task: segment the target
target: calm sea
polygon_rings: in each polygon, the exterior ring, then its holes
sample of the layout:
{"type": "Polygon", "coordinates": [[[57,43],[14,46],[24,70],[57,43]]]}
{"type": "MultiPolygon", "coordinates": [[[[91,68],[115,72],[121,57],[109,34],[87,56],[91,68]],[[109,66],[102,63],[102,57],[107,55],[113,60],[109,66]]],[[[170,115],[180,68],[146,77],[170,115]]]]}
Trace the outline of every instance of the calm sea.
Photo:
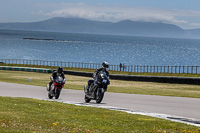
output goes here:
{"type": "Polygon", "coordinates": [[[105,61],[109,62],[110,64],[117,65],[120,63],[123,63],[127,65],[167,65],[200,65],[200,40],[187,39],[183,39],[139,37],[124,36],[106,35],[85,34],[65,33],[42,32],[24,31],[16,31],[0,30],[0,59],[18,59],[41,60],[56,61],[75,62],[98,63],[105,61]],[[39,40],[34,40],[24,39],[22,38],[35,38],[39,40]],[[44,39],[53,39],[51,40],[42,40],[44,39]]]}

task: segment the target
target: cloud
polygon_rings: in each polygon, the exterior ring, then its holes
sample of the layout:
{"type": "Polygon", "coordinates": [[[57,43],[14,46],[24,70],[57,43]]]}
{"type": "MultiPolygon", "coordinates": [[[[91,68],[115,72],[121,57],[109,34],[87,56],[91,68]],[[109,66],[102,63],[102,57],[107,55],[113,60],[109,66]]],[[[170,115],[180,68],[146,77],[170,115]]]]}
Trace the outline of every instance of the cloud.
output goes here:
{"type": "MultiPolygon", "coordinates": [[[[55,5],[59,8],[49,12],[40,11],[32,13],[34,14],[41,15],[52,17],[76,17],[89,19],[94,20],[112,21],[115,22],[127,19],[135,21],[155,22],[159,22],[168,23],[179,25],[180,24],[189,24],[189,22],[182,18],[187,17],[200,17],[200,11],[186,10],[176,10],[178,9],[169,10],[157,8],[151,8],[123,6],[116,5],[111,7],[112,6],[107,6],[99,4],[95,5],[89,5],[82,3],[78,3],[74,4],[70,3],[62,3],[55,5]]],[[[48,4],[51,6],[53,6],[53,4],[48,4]]],[[[195,23],[194,23],[190,25],[195,25],[195,23]]],[[[44,6],[49,5],[47,4],[44,6]]]]}
{"type": "Polygon", "coordinates": [[[200,23],[190,23],[191,26],[200,27],[200,23]]]}

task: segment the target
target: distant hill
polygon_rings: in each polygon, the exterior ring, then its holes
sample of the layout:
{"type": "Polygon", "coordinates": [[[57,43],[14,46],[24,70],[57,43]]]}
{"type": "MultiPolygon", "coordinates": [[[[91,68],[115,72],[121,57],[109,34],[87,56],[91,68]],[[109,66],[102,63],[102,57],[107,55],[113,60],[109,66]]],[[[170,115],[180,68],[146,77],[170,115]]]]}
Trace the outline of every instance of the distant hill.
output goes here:
{"type": "Polygon", "coordinates": [[[112,22],[94,21],[85,19],[77,18],[63,18],[57,17],[55,18],[50,19],[43,21],[38,22],[22,23],[0,23],[0,29],[19,30],[43,31],[61,32],[74,33],[82,33],[103,34],[124,35],[138,36],[159,37],[164,37],[183,38],[196,38],[200,39],[200,29],[197,29],[185,30],[175,25],[162,23],[144,22],[133,21],[129,20],[125,20],[114,23],[112,22]]]}
{"type": "Polygon", "coordinates": [[[159,23],[145,22],[141,22],[126,20],[122,21],[116,23],[114,23],[108,28],[111,32],[112,31],[117,34],[124,34],[140,36],[161,36],[165,37],[176,36],[178,37],[183,35],[184,30],[180,28],[177,26],[170,24],[159,23]]]}

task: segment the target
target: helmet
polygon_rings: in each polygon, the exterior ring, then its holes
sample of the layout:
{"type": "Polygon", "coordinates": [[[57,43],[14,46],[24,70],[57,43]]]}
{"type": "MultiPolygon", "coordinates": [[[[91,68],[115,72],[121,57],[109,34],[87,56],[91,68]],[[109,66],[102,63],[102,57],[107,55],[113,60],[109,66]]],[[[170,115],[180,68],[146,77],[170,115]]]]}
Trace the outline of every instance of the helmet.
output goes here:
{"type": "Polygon", "coordinates": [[[62,67],[58,67],[57,71],[60,75],[63,71],[63,68],[62,67]]]}
{"type": "Polygon", "coordinates": [[[109,67],[109,63],[104,61],[102,64],[102,68],[106,69],[107,71],[109,67]]]}

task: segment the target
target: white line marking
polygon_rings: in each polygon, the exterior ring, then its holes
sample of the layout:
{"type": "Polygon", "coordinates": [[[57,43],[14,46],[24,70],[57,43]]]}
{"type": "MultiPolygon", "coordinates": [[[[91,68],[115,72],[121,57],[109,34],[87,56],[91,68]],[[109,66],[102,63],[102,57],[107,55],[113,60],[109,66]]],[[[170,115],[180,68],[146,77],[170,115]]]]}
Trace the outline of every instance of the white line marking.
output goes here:
{"type": "Polygon", "coordinates": [[[187,124],[200,127],[200,120],[195,120],[190,118],[186,118],[178,116],[167,115],[167,114],[151,113],[139,110],[132,110],[124,108],[115,107],[109,106],[102,106],[99,104],[82,103],[79,103],[71,101],[66,101],[50,99],[43,99],[49,101],[63,102],[61,103],[71,104],[79,106],[94,107],[98,108],[102,108],[111,110],[120,111],[132,114],[137,114],[141,115],[150,116],[152,117],[164,119],[176,122],[184,123],[187,124]]]}

